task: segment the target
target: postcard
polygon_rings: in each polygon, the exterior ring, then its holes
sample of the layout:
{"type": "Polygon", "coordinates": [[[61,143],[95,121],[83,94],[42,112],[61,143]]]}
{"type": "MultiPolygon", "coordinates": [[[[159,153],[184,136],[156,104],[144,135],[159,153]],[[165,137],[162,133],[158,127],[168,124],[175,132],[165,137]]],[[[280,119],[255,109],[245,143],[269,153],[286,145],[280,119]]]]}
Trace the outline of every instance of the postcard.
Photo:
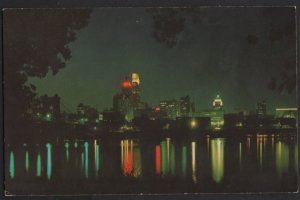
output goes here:
{"type": "Polygon", "coordinates": [[[296,95],[296,7],[218,7],[123,7],[101,8],[3,9],[4,101],[5,195],[92,195],[115,194],[158,194],[249,193],[298,192],[297,102],[296,95]]]}

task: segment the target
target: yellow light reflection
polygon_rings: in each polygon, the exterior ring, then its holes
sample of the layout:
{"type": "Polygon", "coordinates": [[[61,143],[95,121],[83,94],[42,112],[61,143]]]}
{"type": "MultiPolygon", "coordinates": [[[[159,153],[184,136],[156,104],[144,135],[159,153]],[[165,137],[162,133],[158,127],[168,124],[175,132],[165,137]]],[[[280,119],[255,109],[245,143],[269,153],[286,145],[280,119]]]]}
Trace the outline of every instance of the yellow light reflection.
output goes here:
{"type": "Polygon", "coordinates": [[[191,155],[192,159],[192,179],[194,183],[197,183],[196,170],[196,144],[197,143],[193,142],[191,144],[191,151],[192,157],[191,155]]]}
{"type": "Polygon", "coordinates": [[[217,138],[219,139],[212,139],[211,142],[211,151],[212,169],[212,177],[215,182],[218,183],[222,181],[224,174],[224,139],[223,139],[217,138]]]}
{"type": "Polygon", "coordinates": [[[142,171],[141,162],[141,153],[138,144],[132,140],[122,140],[121,143],[121,166],[123,171],[123,175],[125,176],[129,176],[137,178],[141,175],[141,169],[142,171]]]}
{"type": "Polygon", "coordinates": [[[289,149],[288,145],[283,142],[279,141],[276,144],[276,167],[277,173],[279,177],[282,177],[283,173],[287,172],[289,167],[289,149]]]}

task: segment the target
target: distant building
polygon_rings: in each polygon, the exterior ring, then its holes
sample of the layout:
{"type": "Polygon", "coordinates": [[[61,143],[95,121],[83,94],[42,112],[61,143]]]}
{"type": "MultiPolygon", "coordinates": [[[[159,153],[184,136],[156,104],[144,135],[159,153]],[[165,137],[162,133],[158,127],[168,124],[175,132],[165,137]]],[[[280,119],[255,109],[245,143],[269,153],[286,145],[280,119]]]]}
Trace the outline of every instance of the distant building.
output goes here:
{"type": "Polygon", "coordinates": [[[81,103],[77,106],[77,122],[80,124],[92,123],[96,123],[99,122],[99,115],[98,110],[88,105],[85,105],[81,103]]]}
{"type": "Polygon", "coordinates": [[[190,114],[192,110],[192,104],[190,100],[190,98],[187,94],[187,96],[181,97],[179,101],[180,116],[182,117],[186,117],[190,116],[190,114]]]}
{"type": "Polygon", "coordinates": [[[275,118],[296,118],[297,116],[297,108],[276,108],[275,113],[275,118]]]}
{"type": "Polygon", "coordinates": [[[210,125],[212,129],[220,129],[223,127],[224,123],[224,117],[223,102],[219,95],[218,94],[214,100],[213,99],[212,105],[213,109],[203,110],[199,112],[193,112],[192,116],[197,117],[209,117],[210,119],[210,125]]]}
{"type": "Polygon", "coordinates": [[[278,128],[296,128],[297,126],[297,121],[296,123],[297,115],[297,108],[276,108],[275,113],[275,120],[276,122],[275,127],[278,128]]]}
{"type": "Polygon", "coordinates": [[[213,101],[213,108],[216,110],[221,110],[223,107],[223,102],[221,98],[220,99],[220,95],[217,95],[215,99],[213,101]]]}
{"type": "Polygon", "coordinates": [[[180,116],[180,104],[177,100],[173,99],[174,100],[168,100],[160,101],[159,106],[161,111],[165,112],[167,118],[175,120],[176,118],[180,116]]]}
{"type": "Polygon", "coordinates": [[[147,103],[141,102],[140,95],[140,79],[138,74],[137,73],[133,73],[130,80],[127,76],[125,78],[121,84],[121,92],[113,96],[113,110],[119,112],[125,116],[126,121],[131,122],[134,117],[135,110],[144,109],[147,107],[147,103]]]}
{"type": "Polygon", "coordinates": [[[267,106],[265,101],[262,101],[257,103],[256,113],[258,117],[266,117],[267,113],[267,106]]]}
{"type": "Polygon", "coordinates": [[[162,111],[166,112],[166,117],[170,119],[174,120],[179,117],[190,117],[195,110],[195,107],[193,101],[192,103],[189,96],[185,96],[183,97],[182,97],[178,100],[175,99],[169,100],[160,101],[159,106],[162,111]]]}

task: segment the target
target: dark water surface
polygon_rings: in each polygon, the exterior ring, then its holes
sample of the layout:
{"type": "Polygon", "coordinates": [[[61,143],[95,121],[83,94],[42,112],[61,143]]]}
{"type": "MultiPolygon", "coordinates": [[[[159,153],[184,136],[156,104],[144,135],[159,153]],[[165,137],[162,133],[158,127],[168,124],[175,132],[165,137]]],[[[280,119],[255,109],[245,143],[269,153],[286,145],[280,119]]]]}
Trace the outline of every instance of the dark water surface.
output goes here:
{"type": "Polygon", "coordinates": [[[204,193],[227,192],[284,192],[297,190],[297,179],[298,147],[296,137],[281,137],[274,135],[249,135],[239,139],[217,138],[207,136],[197,139],[177,139],[165,138],[160,141],[153,141],[137,139],[123,139],[71,140],[55,141],[42,143],[6,144],[5,161],[5,189],[8,194],[82,194],[155,193],[204,193]]]}

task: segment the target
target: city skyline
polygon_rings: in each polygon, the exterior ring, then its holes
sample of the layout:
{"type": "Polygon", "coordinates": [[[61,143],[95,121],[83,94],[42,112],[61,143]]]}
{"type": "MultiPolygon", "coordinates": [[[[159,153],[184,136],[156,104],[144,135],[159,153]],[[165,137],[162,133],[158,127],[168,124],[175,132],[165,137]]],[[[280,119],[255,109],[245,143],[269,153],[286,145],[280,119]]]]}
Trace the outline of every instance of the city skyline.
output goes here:
{"type": "Polygon", "coordinates": [[[271,40],[269,31],[275,26],[283,32],[286,24],[291,21],[290,14],[294,8],[288,8],[279,10],[268,8],[237,9],[231,8],[221,9],[213,8],[209,9],[199,8],[198,11],[202,14],[197,15],[184,12],[177,14],[187,19],[184,30],[178,34],[177,44],[173,47],[169,47],[156,41],[152,35],[153,29],[153,23],[152,14],[141,8],[115,10],[107,8],[105,9],[94,9],[90,19],[89,25],[78,32],[77,40],[70,45],[72,56],[71,60],[66,63],[66,67],[55,76],[49,75],[43,79],[30,79],[31,83],[35,84],[40,95],[46,94],[51,95],[58,94],[71,111],[75,111],[78,104],[82,103],[95,106],[100,110],[112,107],[112,97],[119,89],[120,83],[124,76],[133,72],[139,73],[141,78],[141,98],[152,106],[158,105],[159,101],[189,95],[196,105],[197,110],[209,108],[216,95],[220,94],[224,102],[224,109],[229,112],[237,108],[244,108],[248,110],[255,110],[257,102],[266,100],[268,112],[273,113],[276,107],[296,107],[296,92],[289,93],[269,90],[268,85],[272,75],[278,76],[286,59],[292,62],[295,57],[295,48],[292,42],[295,36],[286,33],[271,40]],[[226,9],[230,9],[231,14],[226,13],[226,9]],[[252,19],[246,24],[245,19],[252,19]],[[189,20],[194,17],[195,23],[189,20]],[[233,16],[240,15],[240,19],[233,16]],[[236,29],[237,25],[243,28],[236,29]]]}
{"type": "Polygon", "coordinates": [[[164,194],[278,192],[296,192],[298,188],[298,108],[296,102],[296,46],[295,7],[188,7],[182,8],[110,8],[80,9],[75,8],[57,9],[3,9],[4,70],[3,84],[4,90],[4,156],[5,195],[80,195],[121,194],[164,194]]]}

